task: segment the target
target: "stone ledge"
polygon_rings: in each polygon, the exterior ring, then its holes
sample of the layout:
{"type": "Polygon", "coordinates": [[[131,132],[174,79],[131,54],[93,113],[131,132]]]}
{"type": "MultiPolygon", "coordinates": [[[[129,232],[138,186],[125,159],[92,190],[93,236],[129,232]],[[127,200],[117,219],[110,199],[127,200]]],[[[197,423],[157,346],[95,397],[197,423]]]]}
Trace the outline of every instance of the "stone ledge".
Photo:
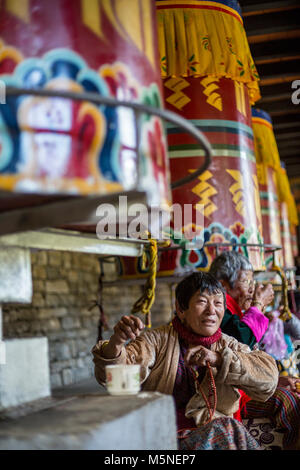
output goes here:
{"type": "Polygon", "coordinates": [[[155,392],[143,392],[133,396],[115,397],[100,393],[98,394],[84,394],[66,399],[54,406],[17,419],[0,421],[0,450],[126,450],[177,450],[175,409],[172,397],[155,392]]]}

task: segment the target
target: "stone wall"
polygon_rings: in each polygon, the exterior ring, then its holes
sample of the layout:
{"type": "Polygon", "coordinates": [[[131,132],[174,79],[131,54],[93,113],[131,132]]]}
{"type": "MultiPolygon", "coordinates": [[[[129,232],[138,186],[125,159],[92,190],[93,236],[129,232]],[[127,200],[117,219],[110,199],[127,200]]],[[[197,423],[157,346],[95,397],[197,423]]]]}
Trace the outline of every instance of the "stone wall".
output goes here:
{"type": "MultiPolygon", "coordinates": [[[[100,271],[99,257],[95,255],[66,252],[50,251],[36,251],[31,253],[33,285],[33,297],[31,305],[9,304],[3,305],[3,328],[4,338],[21,338],[41,336],[47,336],[49,343],[51,388],[54,388],[81,381],[93,375],[93,365],[90,351],[96,341],[98,332],[99,311],[97,307],[90,309],[98,294],[98,283],[100,271]]],[[[102,303],[108,322],[109,330],[102,333],[104,338],[109,338],[114,325],[122,315],[129,314],[132,306],[142,293],[142,285],[127,286],[119,282],[115,285],[103,288],[102,297],[102,303]]],[[[152,323],[153,327],[169,321],[171,317],[171,291],[168,285],[159,283],[156,290],[156,299],[152,309],[152,323]]],[[[104,280],[116,280],[116,269],[114,263],[104,263],[104,280]]]]}

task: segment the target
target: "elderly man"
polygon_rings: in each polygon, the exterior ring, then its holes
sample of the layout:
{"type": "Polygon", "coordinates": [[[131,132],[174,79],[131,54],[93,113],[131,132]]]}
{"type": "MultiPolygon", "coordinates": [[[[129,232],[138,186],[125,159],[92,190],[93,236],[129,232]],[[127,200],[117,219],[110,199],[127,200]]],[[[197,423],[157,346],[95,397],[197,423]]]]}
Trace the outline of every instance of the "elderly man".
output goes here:
{"type": "Polygon", "coordinates": [[[105,385],[105,364],[140,364],[142,386],[144,390],[155,391],[173,395],[176,407],[180,448],[211,449],[256,449],[257,444],[240,423],[232,418],[239,406],[239,389],[244,390],[248,395],[257,400],[265,401],[273,394],[277,384],[278,373],[275,361],[263,351],[251,351],[249,347],[222,333],[220,327],[224,315],[225,305],[225,293],[220,283],[211,274],[198,272],[182,280],[176,288],[176,314],[171,324],[143,332],[144,324],[135,316],[123,316],[115,327],[114,333],[108,342],[99,341],[93,349],[96,378],[100,384],[105,385]]]}
{"type": "MultiPolygon", "coordinates": [[[[268,320],[263,314],[265,307],[273,301],[274,293],[271,285],[264,286],[258,285],[255,289],[253,278],[253,268],[249,260],[239,253],[227,250],[217,257],[210,266],[210,273],[220,281],[226,290],[227,315],[221,324],[222,331],[237,338],[242,342],[253,345],[253,335],[258,343],[268,328],[268,320]],[[248,329],[248,336],[244,333],[246,325],[248,329]]],[[[270,417],[275,423],[277,427],[285,431],[283,443],[285,448],[293,446],[299,434],[300,410],[300,398],[295,394],[296,388],[295,384],[298,379],[279,377],[278,386],[273,396],[263,403],[256,400],[250,400],[243,392],[239,411],[235,416],[238,420],[242,417],[270,417]]]]}

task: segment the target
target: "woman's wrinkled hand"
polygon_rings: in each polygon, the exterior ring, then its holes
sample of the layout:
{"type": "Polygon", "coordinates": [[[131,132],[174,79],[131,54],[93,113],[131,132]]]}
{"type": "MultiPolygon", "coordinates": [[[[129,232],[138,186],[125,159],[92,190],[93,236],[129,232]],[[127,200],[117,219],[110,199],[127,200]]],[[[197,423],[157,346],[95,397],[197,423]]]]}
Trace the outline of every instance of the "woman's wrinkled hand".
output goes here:
{"type": "Polygon", "coordinates": [[[273,302],[274,298],[274,292],[272,284],[268,283],[270,284],[265,285],[265,286],[261,284],[257,285],[254,294],[252,302],[252,305],[255,305],[259,307],[261,306],[261,310],[262,310],[267,306],[273,302]]]}
{"type": "Polygon", "coordinates": [[[115,326],[114,329],[114,333],[111,337],[109,341],[102,349],[102,356],[109,359],[117,357],[120,353],[122,349],[124,344],[129,340],[135,340],[139,336],[141,332],[144,328],[144,324],[138,317],[131,315],[127,316],[123,316],[115,326]]]}
{"type": "Polygon", "coordinates": [[[185,364],[188,366],[196,365],[194,366],[207,366],[208,361],[212,367],[219,367],[222,362],[221,356],[219,353],[212,351],[208,349],[203,346],[193,346],[188,349],[184,357],[185,364]]]}
{"type": "Polygon", "coordinates": [[[114,333],[111,338],[117,344],[122,344],[129,340],[135,340],[139,336],[141,332],[144,328],[144,324],[138,317],[131,315],[129,316],[123,316],[118,323],[114,326],[114,333]]]}

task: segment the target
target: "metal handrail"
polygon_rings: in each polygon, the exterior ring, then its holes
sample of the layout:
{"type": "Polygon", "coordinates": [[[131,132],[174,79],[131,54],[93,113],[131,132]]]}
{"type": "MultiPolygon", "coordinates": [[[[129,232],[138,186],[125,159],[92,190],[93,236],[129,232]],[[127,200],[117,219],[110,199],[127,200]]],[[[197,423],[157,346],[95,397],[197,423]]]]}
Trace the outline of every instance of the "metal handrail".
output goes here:
{"type": "Polygon", "coordinates": [[[171,111],[161,109],[134,102],[119,100],[109,97],[103,96],[97,93],[89,92],[77,92],[54,90],[31,88],[22,88],[6,86],[6,96],[11,96],[30,95],[44,97],[62,98],[79,101],[88,101],[100,105],[115,107],[121,106],[133,109],[135,116],[137,138],[136,151],[138,159],[138,167],[140,160],[140,154],[139,150],[140,144],[140,114],[147,114],[154,115],[172,123],[183,129],[194,137],[204,150],[205,154],[204,156],[205,160],[202,166],[194,172],[187,176],[171,183],[171,189],[175,189],[192,181],[202,174],[210,165],[213,153],[211,146],[203,133],[188,121],[171,111]]]}
{"type": "MultiPolygon", "coordinates": [[[[266,253],[267,252],[274,252],[282,249],[282,247],[278,245],[264,244],[256,243],[249,243],[219,242],[205,242],[201,248],[202,249],[206,247],[217,247],[215,248],[224,247],[257,247],[264,248],[266,253]]],[[[182,247],[178,246],[172,246],[168,247],[163,247],[159,248],[160,251],[177,250],[183,249],[182,247]]]]}

